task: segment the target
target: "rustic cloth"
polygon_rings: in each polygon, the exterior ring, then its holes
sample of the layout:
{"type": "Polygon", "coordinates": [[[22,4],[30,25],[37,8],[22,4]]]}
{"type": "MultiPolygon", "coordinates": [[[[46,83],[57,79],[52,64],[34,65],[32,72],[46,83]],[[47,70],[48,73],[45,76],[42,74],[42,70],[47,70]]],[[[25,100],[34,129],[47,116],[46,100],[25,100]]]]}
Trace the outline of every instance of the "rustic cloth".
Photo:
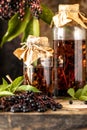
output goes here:
{"type": "Polygon", "coordinates": [[[13,52],[15,56],[19,58],[19,59],[23,59],[23,62],[28,66],[35,62],[38,58],[47,58],[52,56],[53,54],[53,49],[49,47],[49,45],[48,38],[46,37],[37,37],[30,35],[29,35],[27,40],[25,44],[20,48],[18,48],[13,52]]]}
{"type": "Polygon", "coordinates": [[[76,23],[80,25],[84,28],[87,29],[87,24],[86,26],[87,21],[87,18],[82,15],[79,10],[79,4],[75,4],[67,5],[63,4],[65,5],[60,4],[62,5],[59,5],[59,13],[54,16],[51,24],[52,26],[53,24],[57,27],[60,27],[65,25],[69,23],[74,21],[76,23]]]}

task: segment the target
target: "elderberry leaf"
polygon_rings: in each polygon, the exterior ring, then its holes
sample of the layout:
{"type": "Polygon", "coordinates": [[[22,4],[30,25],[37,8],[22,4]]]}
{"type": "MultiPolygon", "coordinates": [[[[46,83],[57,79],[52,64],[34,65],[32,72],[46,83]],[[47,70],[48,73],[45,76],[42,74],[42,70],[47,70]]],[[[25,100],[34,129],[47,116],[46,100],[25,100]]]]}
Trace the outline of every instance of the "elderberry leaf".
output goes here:
{"type": "Polygon", "coordinates": [[[7,91],[1,91],[0,93],[0,97],[5,96],[10,96],[15,95],[11,92],[7,91]]]}
{"type": "Polygon", "coordinates": [[[4,90],[6,90],[8,85],[5,85],[1,84],[0,87],[0,92],[4,90]]]}
{"type": "Polygon", "coordinates": [[[10,85],[10,91],[14,93],[17,89],[23,82],[23,78],[24,80],[23,76],[20,76],[16,78],[10,85]]]}
{"type": "Polygon", "coordinates": [[[42,12],[40,15],[40,18],[45,22],[50,25],[52,20],[52,18],[54,15],[54,14],[51,9],[46,6],[47,5],[41,4],[42,12]]]}
{"type": "Polygon", "coordinates": [[[8,87],[8,83],[3,77],[2,79],[2,84],[0,86],[0,91],[6,90],[8,87]]]}
{"type": "Polygon", "coordinates": [[[81,96],[87,96],[87,85],[85,85],[82,90],[81,96]]]}
{"type": "Polygon", "coordinates": [[[80,96],[79,99],[80,100],[87,101],[87,96],[83,95],[84,96],[80,96]]]}
{"type": "Polygon", "coordinates": [[[16,91],[29,91],[38,92],[42,92],[40,91],[35,87],[30,85],[22,85],[18,87],[16,91]]]}
{"type": "Polygon", "coordinates": [[[74,99],[82,100],[87,101],[87,86],[86,84],[83,88],[79,88],[76,92],[74,89],[75,88],[71,88],[68,90],[68,94],[74,99]]]}
{"type": "Polygon", "coordinates": [[[29,20],[30,15],[29,10],[30,9],[26,9],[24,19],[22,20],[18,19],[18,13],[17,13],[10,19],[8,23],[8,27],[7,31],[4,36],[3,35],[2,41],[0,46],[2,46],[5,42],[10,41],[17,37],[18,36],[23,32],[24,32],[24,31],[29,20]]]}
{"type": "Polygon", "coordinates": [[[23,34],[22,41],[25,42],[29,34],[30,35],[39,36],[40,34],[39,20],[37,19],[38,18],[32,17],[28,23],[23,34]]]}
{"type": "Polygon", "coordinates": [[[81,96],[82,92],[83,89],[81,88],[79,89],[75,92],[75,96],[78,100],[80,96],[81,96]]]}
{"type": "Polygon", "coordinates": [[[2,84],[4,85],[8,85],[8,83],[3,77],[2,79],[2,84]]]}
{"type": "Polygon", "coordinates": [[[74,99],[76,99],[75,95],[75,91],[74,88],[69,88],[71,89],[68,89],[67,93],[74,99]]]}

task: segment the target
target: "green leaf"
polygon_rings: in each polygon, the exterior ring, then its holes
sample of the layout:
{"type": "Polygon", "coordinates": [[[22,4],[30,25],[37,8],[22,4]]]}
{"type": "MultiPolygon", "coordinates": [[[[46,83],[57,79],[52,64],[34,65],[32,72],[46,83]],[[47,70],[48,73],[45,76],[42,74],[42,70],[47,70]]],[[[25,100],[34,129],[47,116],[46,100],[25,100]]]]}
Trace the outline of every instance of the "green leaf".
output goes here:
{"type": "Polygon", "coordinates": [[[36,92],[40,92],[37,88],[30,85],[20,85],[22,86],[18,87],[17,91],[31,91],[36,92]]]}
{"type": "Polygon", "coordinates": [[[3,84],[2,82],[3,85],[8,85],[8,83],[3,77],[2,79],[3,84]]]}
{"type": "Polygon", "coordinates": [[[24,80],[23,76],[20,76],[16,78],[10,85],[10,91],[14,93],[19,86],[23,83],[23,78],[24,80]]]}
{"type": "Polygon", "coordinates": [[[47,5],[41,4],[42,12],[40,15],[40,18],[45,22],[50,25],[52,20],[52,18],[54,15],[54,14],[51,9],[46,6],[47,5]]]}
{"type": "Polygon", "coordinates": [[[87,96],[87,85],[85,85],[82,90],[82,94],[80,95],[84,96],[82,95],[87,96]]]}
{"type": "Polygon", "coordinates": [[[1,84],[0,87],[0,92],[6,90],[8,85],[4,84],[5,85],[1,84]]]}
{"type": "Polygon", "coordinates": [[[79,89],[75,92],[75,96],[78,100],[80,96],[81,96],[82,92],[83,89],[81,88],[79,89]]]}
{"type": "Polygon", "coordinates": [[[7,91],[1,91],[0,93],[0,97],[5,96],[10,96],[15,95],[11,92],[7,91]]]}
{"type": "Polygon", "coordinates": [[[17,77],[12,83],[14,87],[15,86],[22,84],[20,83],[23,82],[23,78],[24,80],[23,76],[21,76],[17,77]]]}
{"type": "Polygon", "coordinates": [[[8,83],[3,77],[2,79],[2,84],[0,86],[0,91],[6,90],[8,85],[8,83]]]}
{"type": "Polygon", "coordinates": [[[87,96],[80,96],[79,99],[85,101],[87,101],[87,96]]]}
{"type": "Polygon", "coordinates": [[[74,88],[70,88],[70,90],[69,88],[67,92],[73,99],[77,99],[75,97],[75,92],[74,88]]]}
{"type": "Polygon", "coordinates": [[[29,34],[30,35],[39,36],[40,34],[39,20],[37,18],[33,17],[32,17],[28,23],[24,32],[23,36],[22,41],[25,42],[29,34]]]}
{"type": "Polygon", "coordinates": [[[7,84],[9,85],[1,85],[0,88],[0,92],[3,91],[9,91],[10,89],[11,84],[7,84]]]}
{"type": "Polygon", "coordinates": [[[13,39],[19,35],[24,31],[29,20],[30,13],[28,8],[27,10],[26,8],[26,12],[23,20],[21,21],[22,20],[18,19],[18,15],[20,14],[16,13],[9,21],[8,24],[8,28],[6,33],[3,37],[2,39],[1,46],[6,42],[9,41],[13,40],[13,39]]]}

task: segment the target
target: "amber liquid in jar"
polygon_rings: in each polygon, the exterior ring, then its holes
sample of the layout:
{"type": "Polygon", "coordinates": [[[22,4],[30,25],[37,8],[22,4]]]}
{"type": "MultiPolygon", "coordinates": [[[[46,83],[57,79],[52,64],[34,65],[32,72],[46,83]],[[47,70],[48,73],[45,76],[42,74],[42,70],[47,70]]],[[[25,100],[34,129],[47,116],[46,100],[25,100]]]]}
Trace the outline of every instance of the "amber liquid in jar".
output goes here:
{"type": "Polygon", "coordinates": [[[30,65],[28,68],[25,64],[24,67],[24,84],[29,84],[39,89],[42,93],[42,94],[46,94],[50,96],[52,95],[53,88],[52,81],[52,73],[53,65],[53,61],[49,60],[51,59],[48,60],[48,59],[44,61],[45,60],[40,60],[40,58],[37,62],[37,65],[33,66],[35,65],[30,65]]]}
{"type": "Polygon", "coordinates": [[[58,97],[58,95],[60,96],[67,95],[67,90],[70,88],[74,87],[76,89],[80,88],[78,87],[83,87],[86,82],[86,44],[85,40],[55,40],[53,41],[54,55],[54,79],[55,93],[58,97]]]}

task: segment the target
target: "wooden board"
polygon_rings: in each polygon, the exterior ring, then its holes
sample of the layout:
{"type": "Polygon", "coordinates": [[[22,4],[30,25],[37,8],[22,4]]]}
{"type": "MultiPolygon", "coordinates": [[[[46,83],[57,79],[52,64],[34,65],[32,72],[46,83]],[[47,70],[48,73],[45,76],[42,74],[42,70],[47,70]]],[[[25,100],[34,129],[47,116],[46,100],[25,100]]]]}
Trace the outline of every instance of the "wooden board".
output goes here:
{"type": "Polygon", "coordinates": [[[51,111],[51,110],[44,113],[33,112],[31,113],[12,113],[6,112],[2,113],[1,111],[0,116],[0,130],[87,130],[87,105],[84,104],[84,102],[78,101],[74,101],[73,104],[70,105],[68,100],[58,100],[58,102],[59,102],[63,105],[63,109],[57,110],[59,111],[51,111]]]}
{"type": "MultiPolygon", "coordinates": [[[[72,114],[81,114],[79,115],[83,114],[87,114],[87,104],[84,104],[84,101],[80,101],[76,100],[73,101],[73,104],[69,104],[69,100],[59,100],[60,103],[63,104],[63,110],[65,111],[66,109],[67,113],[66,111],[65,114],[68,114],[66,113],[71,114],[72,111],[72,114]]],[[[64,112],[62,113],[64,114],[64,112]]]]}

